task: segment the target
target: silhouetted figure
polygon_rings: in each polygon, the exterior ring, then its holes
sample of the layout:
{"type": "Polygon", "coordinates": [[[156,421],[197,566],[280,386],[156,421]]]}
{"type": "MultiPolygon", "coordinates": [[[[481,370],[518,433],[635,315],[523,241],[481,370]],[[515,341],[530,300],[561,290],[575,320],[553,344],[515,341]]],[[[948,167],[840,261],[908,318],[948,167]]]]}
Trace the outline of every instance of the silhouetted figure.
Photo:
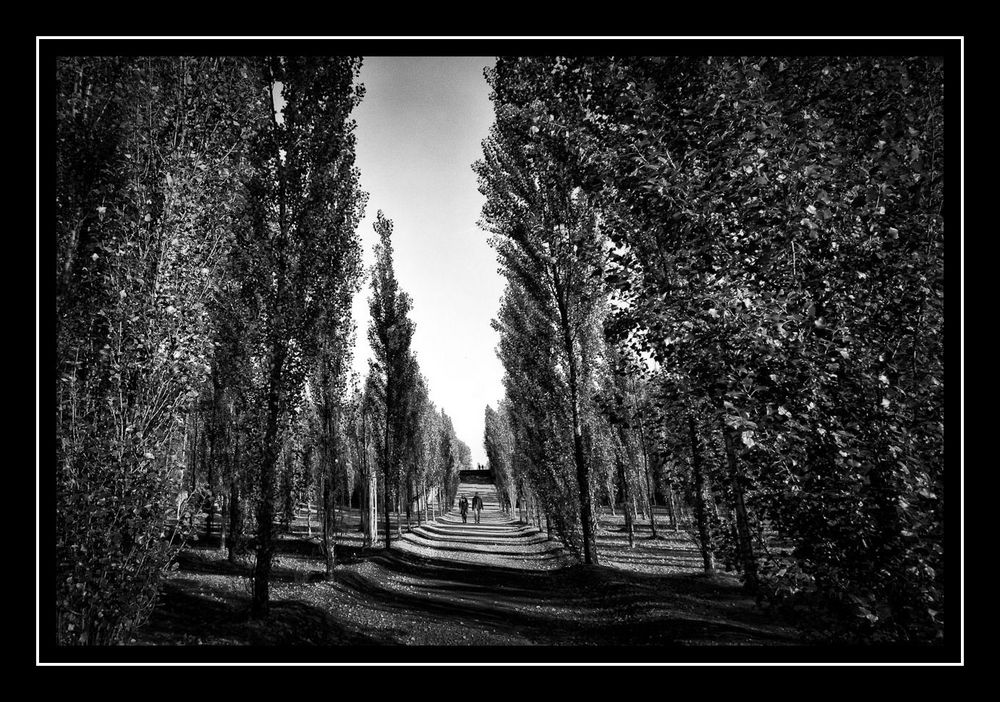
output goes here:
{"type": "Polygon", "coordinates": [[[472,502],[472,508],[475,514],[475,523],[480,523],[480,512],[483,508],[483,504],[482,500],[478,494],[478,491],[474,495],[472,502]]]}
{"type": "Polygon", "coordinates": [[[459,508],[461,515],[463,523],[467,523],[467,514],[469,506],[469,503],[466,497],[463,495],[459,501],[459,508]]]}

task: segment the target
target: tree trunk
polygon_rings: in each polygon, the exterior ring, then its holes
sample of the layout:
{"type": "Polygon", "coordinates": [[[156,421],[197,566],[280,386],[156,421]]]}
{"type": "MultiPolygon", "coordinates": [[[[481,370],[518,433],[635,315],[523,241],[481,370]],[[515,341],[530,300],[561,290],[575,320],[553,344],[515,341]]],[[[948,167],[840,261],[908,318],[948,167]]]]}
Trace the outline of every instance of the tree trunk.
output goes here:
{"type": "Polygon", "coordinates": [[[227,527],[229,511],[229,500],[225,494],[220,494],[220,499],[222,503],[220,506],[220,532],[219,549],[222,550],[226,548],[228,543],[228,538],[227,527]]]}
{"type": "Polygon", "coordinates": [[[251,613],[254,618],[266,617],[269,609],[269,582],[272,565],[273,551],[274,488],[273,484],[280,446],[278,444],[278,432],[281,397],[281,380],[286,351],[278,343],[276,348],[272,347],[273,356],[268,386],[266,426],[260,476],[260,500],[258,504],[258,532],[256,561],[253,580],[253,599],[251,613]]]}
{"type": "Polygon", "coordinates": [[[323,478],[323,550],[326,567],[326,577],[330,580],[333,576],[336,564],[335,540],[336,524],[336,513],[335,492],[332,488],[329,474],[323,478]]]}
{"type": "Polygon", "coordinates": [[[390,433],[391,409],[393,405],[393,384],[390,371],[387,369],[385,393],[385,404],[383,456],[384,490],[385,534],[385,548],[389,549],[391,545],[391,530],[390,517],[391,499],[390,478],[391,457],[390,444],[390,433]]]}
{"type": "Polygon", "coordinates": [[[411,508],[413,500],[412,493],[412,487],[409,481],[407,483],[406,506],[406,522],[407,532],[411,531],[411,508]]]}
{"type": "Polygon", "coordinates": [[[397,539],[400,539],[402,535],[401,524],[402,526],[401,503],[401,490],[397,489],[397,492],[394,501],[396,524],[397,529],[396,530],[397,539]]]}
{"type": "Polygon", "coordinates": [[[215,406],[216,408],[215,399],[217,390],[213,386],[213,397],[212,410],[210,416],[210,421],[208,425],[211,429],[206,435],[207,441],[208,459],[206,460],[207,474],[207,483],[209,490],[209,509],[207,519],[207,534],[211,536],[215,515],[216,492],[214,484],[213,466],[217,459],[216,442],[217,427],[215,406]]]}
{"type": "Polygon", "coordinates": [[[666,491],[666,505],[668,509],[668,514],[670,521],[671,528],[676,533],[679,529],[678,518],[676,510],[674,494],[671,485],[667,484],[665,487],[666,491]]]}
{"type": "Polygon", "coordinates": [[[193,498],[197,485],[197,469],[198,447],[198,424],[197,415],[193,413],[191,415],[192,430],[191,449],[189,460],[191,468],[191,482],[190,493],[193,498]]]}
{"type": "Polygon", "coordinates": [[[202,473],[207,473],[209,477],[207,480],[206,487],[211,491],[210,469],[208,467],[208,436],[207,427],[208,421],[205,419],[200,433],[201,437],[200,464],[202,469],[202,473]]]}
{"type": "MultiPolygon", "coordinates": [[[[618,460],[618,473],[622,488],[623,503],[627,506],[624,510],[625,524],[630,548],[634,548],[635,542],[635,536],[634,523],[631,512],[627,507],[631,498],[629,487],[625,470],[624,461],[618,460]]],[[[612,515],[613,513],[613,506],[615,501],[613,497],[611,501],[612,505],[612,515]]]]}
{"type": "Polygon", "coordinates": [[[749,520],[744,498],[745,492],[744,480],[737,459],[735,445],[731,432],[723,427],[726,452],[734,493],[739,555],[745,578],[744,587],[748,593],[754,594],[758,591],[759,583],[756,560],[753,551],[749,520]]]}
{"type": "Polygon", "coordinates": [[[209,502],[206,518],[206,537],[210,537],[212,533],[215,515],[215,498],[214,494],[209,494],[208,498],[209,502]]]}
{"type": "Polygon", "coordinates": [[[377,509],[378,502],[377,483],[377,475],[375,471],[371,470],[368,476],[368,488],[369,500],[366,506],[368,513],[367,528],[367,532],[365,540],[368,545],[373,547],[377,544],[378,538],[377,509]]]}
{"type": "Polygon", "coordinates": [[[655,513],[653,508],[655,503],[655,487],[654,482],[651,478],[651,471],[650,467],[643,423],[637,407],[636,408],[636,415],[640,437],[640,449],[642,453],[644,473],[647,487],[649,517],[652,533],[651,538],[656,539],[658,535],[655,517],[655,513]]]}
{"type": "Polygon", "coordinates": [[[365,547],[373,547],[377,541],[377,476],[373,469],[369,471],[363,484],[361,510],[362,528],[364,536],[363,543],[365,547]]]}
{"type": "Polygon", "coordinates": [[[240,540],[242,533],[242,515],[241,511],[242,507],[239,489],[239,483],[234,470],[234,474],[231,478],[230,483],[229,512],[229,531],[227,535],[226,544],[228,552],[227,557],[229,562],[236,563],[240,546],[240,540]]]}
{"type": "Polygon", "coordinates": [[[576,366],[576,351],[571,332],[567,299],[568,294],[558,276],[554,275],[556,291],[556,300],[560,314],[564,348],[567,354],[574,448],[574,457],[577,481],[580,497],[580,512],[584,546],[584,563],[598,565],[594,516],[590,486],[589,466],[586,461],[580,415],[579,387],[576,366]]]}
{"type": "Polygon", "coordinates": [[[689,417],[689,430],[692,454],[692,466],[695,483],[695,511],[705,573],[714,573],[715,567],[714,548],[708,518],[708,507],[706,500],[705,480],[696,430],[695,421],[693,415],[689,417]]]}
{"type": "Polygon", "coordinates": [[[385,549],[391,548],[391,491],[389,485],[389,469],[387,460],[384,466],[384,498],[383,496],[384,510],[385,538],[385,549]]]}

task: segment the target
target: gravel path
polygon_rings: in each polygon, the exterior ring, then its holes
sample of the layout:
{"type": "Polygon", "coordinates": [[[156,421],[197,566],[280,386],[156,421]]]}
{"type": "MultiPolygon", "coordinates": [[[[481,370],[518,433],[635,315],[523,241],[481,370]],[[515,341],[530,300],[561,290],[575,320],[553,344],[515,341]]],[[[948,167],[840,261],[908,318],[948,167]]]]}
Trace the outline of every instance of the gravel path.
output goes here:
{"type": "Polygon", "coordinates": [[[404,535],[403,540],[397,543],[406,553],[436,559],[444,563],[462,563],[520,570],[545,571],[568,565],[570,561],[560,546],[535,527],[521,524],[501,511],[494,486],[490,484],[464,482],[459,485],[459,495],[466,495],[471,503],[473,495],[478,492],[485,506],[480,515],[480,523],[475,523],[474,514],[470,508],[464,524],[458,510],[453,511],[404,535]]]}

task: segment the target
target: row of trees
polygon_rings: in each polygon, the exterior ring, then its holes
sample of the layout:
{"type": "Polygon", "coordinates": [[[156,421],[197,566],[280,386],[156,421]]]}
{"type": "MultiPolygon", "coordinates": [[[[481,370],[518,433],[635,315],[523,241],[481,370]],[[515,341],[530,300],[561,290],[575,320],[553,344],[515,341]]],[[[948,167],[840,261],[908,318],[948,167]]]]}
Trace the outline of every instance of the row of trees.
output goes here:
{"type": "Polygon", "coordinates": [[[675,525],[687,514],[708,572],[720,556],[738,568],[749,591],[809,614],[819,635],[866,641],[935,641],[943,632],[943,100],[943,61],[924,57],[688,57],[676,58],[502,57],[487,75],[497,118],[475,169],[486,201],[482,215],[508,284],[497,318],[506,397],[498,413],[487,408],[486,449],[503,491],[537,494],[561,538],[588,563],[597,563],[595,504],[604,486],[612,503],[660,493],[675,525]]]}
{"type": "Polygon", "coordinates": [[[391,546],[390,508],[394,504],[404,504],[408,524],[412,507],[416,507],[418,525],[430,499],[436,505],[453,506],[459,485],[460,470],[470,468],[472,450],[456,436],[452,421],[442,409],[439,414],[430,400],[427,382],[421,373],[410,343],[416,326],[408,317],[412,304],[410,297],[400,289],[394,273],[391,237],[393,224],[379,211],[374,227],[380,238],[374,249],[376,259],[372,274],[371,321],[368,336],[372,351],[365,394],[381,409],[373,415],[378,420],[368,429],[385,488],[383,494],[386,549],[391,546]]]}
{"type": "Polygon", "coordinates": [[[451,501],[468,455],[444,412],[434,409],[410,346],[409,299],[399,291],[392,273],[390,222],[379,213],[376,229],[381,238],[372,275],[372,341],[375,357],[364,381],[348,373],[356,334],[350,306],[363,281],[358,230],[367,197],[359,188],[352,111],[363,96],[357,57],[73,58],[57,61],[56,207],[57,481],[56,487],[57,633],[60,643],[106,644],[121,641],[145,619],[155,603],[160,576],[189,535],[193,511],[222,512],[222,542],[232,559],[253,554],[253,615],[266,615],[277,530],[293,518],[297,501],[321,502],[322,542],[329,572],[335,564],[336,505],[355,495],[362,505],[362,524],[369,545],[378,539],[375,512],[378,495],[383,495],[388,547],[390,508],[422,511],[451,501]]]}

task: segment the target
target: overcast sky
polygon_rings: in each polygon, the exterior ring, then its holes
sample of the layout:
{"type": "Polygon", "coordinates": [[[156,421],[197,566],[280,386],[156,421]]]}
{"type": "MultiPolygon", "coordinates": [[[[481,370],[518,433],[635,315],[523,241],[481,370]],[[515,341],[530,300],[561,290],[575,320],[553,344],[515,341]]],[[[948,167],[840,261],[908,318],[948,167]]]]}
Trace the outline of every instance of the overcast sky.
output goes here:
{"type": "MultiPolygon", "coordinates": [[[[370,196],[360,231],[366,269],[372,265],[373,223],[379,208],[393,223],[394,264],[400,287],[412,296],[416,329],[412,344],[429,386],[432,401],[453,419],[457,435],[471,447],[473,464],[486,462],[483,440],[485,404],[495,406],[502,395],[502,367],[494,352],[499,338],[489,324],[497,311],[504,281],[498,273],[495,253],[476,224],[483,202],[470,165],[481,156],[481,141],[486,137],[494,115],[482,69],[495,63],[493,57],[365,57],[360,78],[367,90],[354,115],[357,122],[357,158],[362,187],[370,196]]],[[[366,278],[365,288],[354,300],[354,317],[359,329],[353,368],[364,376],[371,350],[367,340],[369,284],[366,278]]]]}

